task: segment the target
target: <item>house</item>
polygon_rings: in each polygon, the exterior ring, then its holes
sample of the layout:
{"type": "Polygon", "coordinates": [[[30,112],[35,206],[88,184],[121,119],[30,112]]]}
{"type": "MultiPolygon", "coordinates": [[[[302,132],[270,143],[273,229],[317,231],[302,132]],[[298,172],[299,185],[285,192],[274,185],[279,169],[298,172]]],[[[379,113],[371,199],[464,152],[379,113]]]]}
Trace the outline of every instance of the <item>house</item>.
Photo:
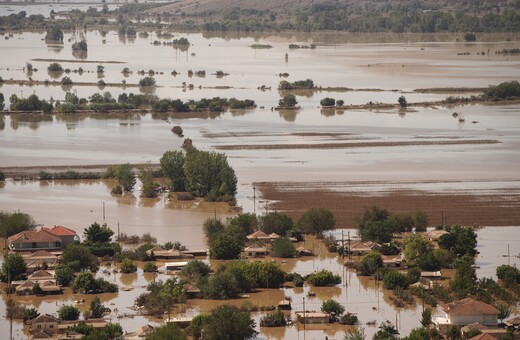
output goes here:
{"type": "Polygon", "coordinates": [[[463,339],[467,339],[468,337],[468,333],[472,331],[472,330],[476,330],[480,331],[481,335],[485,334],[491,336],[495,339],[501,339],[507,335],[507,330],[504,328],[500,328],[487,326],[479,323],[472,323],[461,328],[461,332],[463,339]]]}
{"type": "Polygon", "coordinates": [[[135,331],[131,333],[129,333],[124,336],[125,340],[130,340],[137,339],[135,340],[145,339],[147,335],[148,335],[153,332],[154,328],[153,326],[147,324],[139,328],[135,331]]]}
{"type": "Polygon", "coordinates": [[[49,334],[55,334],[58,330],[58,325],[60,320],[52,315],[48,314],[42,314],[34,319],[27,321],[26,323],[29,327],[29,331],[32,333],[37,333],[43,331],[49,334]]]}
{"type": "Polygon", "coordinates": [[[432,280],[437,279],[437,280],[442,278],[442,274],[441,271],[422,271],[420,275],[421,278],[425,278],[432,279],[432,280]]]}
{"type": "Polygon", "coordinates": [[[26,230],[11,236],[8,239],[8,246],[11,251],[17,251],[15,252],[42,250],[61,250],[62,246],[62,240],[57,236],[44,229],[39,230],[26,230]]]}
{"type": "Polygon", "coordinates": [[[180,270],[188,264],[188,262],[165,262],[165,270],[168,271],[173,271],[180,270]]]}
{"type": "Polygon", "coordinates": [[[261,257],[266,256],[268,252],[267,247],[258,245],[253,245],[246,247],[243,251],[243,252],[246,256],[253,257],[261,257]]]}
{"type": "Polygon", "coordinates": [[[28,280],[23,283],[17,286],[15,289],[17,295],[32,295],[33,293],[33,289],[36,284],[30,280],[28,280]]]}
{"type": "Polygon", "coordinates": [[[43,340],[54,340],[53,335],[47,332],[43,331],[39,331],[29,336],[29,338],[30,340],[34,339],[43,340]]]}
{"type": "Polygon", "coordinates": [[[75,231],[69,228],[62,226],[55,226],[52,228],[41,228],[47,231],[60,238],[62,242],[63,247],[71,243],[77,242],[81,242],[79,237],[75,231]]]}
{"type": "Polygon", "coordinates": [[[45,294],[57,294],[61,293],[61,288],[57,285],[55,281],[46,281],[41,283],[40,282],[40,287],[45,294]]]}
{"type": "Polygon", "coordinates": [[[450,303],[441,305],[441,316],[435,317],[433,321],[441,331],[445,331],[449,327],[454,325],[463,326],[474,323],[478,323],[483,325],[496,327],[498,323],[497,317],[499,312],[496,308],[486,303],[469,298],[455,301],[450,303]]]}
{"type": "Polygon", "coordinates": [[[300,323],[307,324],[328,324],[329,322],[329,314],[321,312],[311,311],[306,311],[304,312],[297,312],[295,313],[297,321],[300,323]]]}
{"type": "Polygon", "coordinates": [[[440,238],[442,236],[449,233],[445,230],[434,230],[427,233],[426,232],[426,237],[431,241],[438,241],[440,238]]]}
{"type": "Polygon", "coordinates": [[[485,333],[481,334],[480,334],[469,339],[470,340],[498,340],[498,338],[489,334],[485,333]]]}
{"type": "Polygon", "coordinates": [[[77,320],[65,321],[61,321],[58,325],[58,330],[62,333],[66,332],[67,328],[72,326],[76,326],[82,323],[89,325],[95,328],[96,329],[102,328],[108,324],[108,323],[105,319],[101,318],[95,318],[97,319],[77,320]]]}
{"type": "Polygon", "coordinates": [[[402,259],[401,255],[382,255],[381,258],[382,258],[383,264],[385,267],[394,268],[400,268],[403,260],[402,259]]]}
{"type": "Polygon", "coordinates": [[[166,250],[160,246],[156,246],[146,251],[146,253],[150,256],[152,256],[157,259],[161,258],[164,259],[193,259],[194,255],[186,253],[183,252],[183,251],[171,249],[166,250]]]}
{"type": "Polygon", "coordinates": [[[265,243],[270,242],[271,239],[270,236],[263,232],[264,231],[257,230],[251,234],[246,236],[247,239],[252,241],[256,241],[265,243]]]}
{"type": "Polygon", "coordinates": [[[47,281],[51,281],[55,283],[56,281],[54,275],[54,274],[49,271],[43,270],[37,270],[37,271],[28,276],[28,280],[30,280],[36,283],[40,284],[47,281]]]}
{"type": "Polygon", "coordinates": [[[364,255],[371,251],[376,250],[381,246],[377,243],[370,241],[365,242],[361,241],[355,241],[357,242],[352,242],[349,247],[349,252],[354,255],[364,255]]]}
{"type": "Polygon", "coordinates": [[[183,285],[183,290],[186,296],[186,298],[190,299],[191,298],[200,298],[201,296],[201,291],[196,286],[189,283],[187,283],[183,285]]]}
{"type": "Polygon", "coordinates": [[[290,310],[292,309],[291,302],[290,300],[286,299],[279,302],[278,307],[281,310],[290,310]]]}
{"type": "Polygon", "coordinates": [[[313,255],[312,251],[302,246],[300,246],[296,248],[296,254],[298,257],[303,256],[313,256],[313,255]]]}
{"type": "Polygon", "coordinates": [[[435,284],[431,279],[425,278],[420,277],[418,281],[410,286],[414,287],[418,287],[426,290],[434,289],[433,288],[435,284]]]}
{"type": "Polygon", "coordinates": [[[56,337],[56,339],[61,340],[74,340],[83,338],[85,335],[78,333],[74,331],[64,331],[66,332],[56,337]]]}

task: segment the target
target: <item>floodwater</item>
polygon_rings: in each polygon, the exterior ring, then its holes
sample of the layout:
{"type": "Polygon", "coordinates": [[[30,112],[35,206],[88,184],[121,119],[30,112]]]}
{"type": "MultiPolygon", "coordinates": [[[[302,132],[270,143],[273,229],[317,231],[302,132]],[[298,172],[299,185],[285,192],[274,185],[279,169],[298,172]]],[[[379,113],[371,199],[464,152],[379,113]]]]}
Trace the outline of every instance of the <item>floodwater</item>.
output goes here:
{"type": "MultiPolygon", "coordinates": [[[[142,77],[136,71],[152,69],[163,73],[156,75],[158,96],[187,100],[218,96],[254,99],[259,107],[199,117],[157,116],[149,114],[100,117],[54,115],[43,118],[13,115],[0,117],[0,166],[82,165],[157,162],[165,150],[179,150],[182,140],[170,132],[173,125],[181,125],[185,134],[201,150],[214,150],[221,146],[278,144],[282,145],[357,142],[384,142],[387,146],[325,149],[233,149],[225,151],[239,179],[237,201],[244,211],[262,213],[269,208],[258,191],[253,205],[253,183],[264,181],[330,182],[349,183],[343,190],[370,192],[405,189],[422,189],[454,192],[461,190],[476,192],[518,188],[520,157],[520,104],[510,105],[415,108],[407,110],[320,110],[319,103],[324,96],[344,100],[348,104],[363,104],[370,101],[395,103],[400,95],[405,95],[409,102],[442,100],[448,95],[411,93],[412,89],[438,87],[480,87],[517,79],[520,66],[520,56],[495,56],[495,50],[518,47],[516,41],[466,43],[430,41],[426,42],[356,43],[333,36],[296,35],[292,37],[272,35],[257,37],[204,36],[200,34],[175,34],[187,37],[193,45],[185,53],[168,46],[152,46],[152,42],[159,39],[153,31],[148,38],[122,39],[114,32],[85,32],[89,48],[86,65],[72,55],[71,46],[74,37],[68,32],[63,46],[45,45],[43,33],[21,33],[0,41],[2,56],[0,75],[3,79],[40,80],[51,79],[46,70],[50,61],[30,61],[36,58],[71,60],[61,63],[65,68],[76,69],[81,66],[86,72],[69,74],[73,81],[92,82],[99,81],[134,84],[142,77]],[[296,111],[273,111],[281,95],[276,89],[280,80],[296,81],[307,78],[324,87],[347,87],[361,90],[353,92],[314,91],[296,93],[301,109],[296,111]],[[437,145],[432,142],[453,140],[472,141],[491,140],[497,143],[437,145]],[[304,44],[317,43],[317,49],[288,50],[289,41],[304,44]],[[96,74],[97,61],[114,61],[122,63],[103,63],[106,69],[102,78],[96,74]],[[274,48],[263,50],[249,48],[253,43],[269,43],[274,48]],[[30,76],[22,69],[29,61],[39,70],[30,76]],[[204,78],[186,75],[189,69],[207,71],[204,78]],[[221,79],[211,74],[219,70],[230,74],[221,79]],[[451,115],[456,111],[466,119],[463,124],[451,115]],[[134,72],[127,77],[120,73],[125,66],[134,72]],[[193,90],[182,88],[182,82],[195,85],[193,90]],[[416,145],[414,141],[430,141],[430,145],[416,145]],[[262,84],[272,89],[264,91],[257,90],[262,84]],[[395,142],[406,142],[410,145],[391,146],[395,142]],[[281,72],[290,73],[288,78],[279,78],[281,72]],[[175,69],[180,75],[170,75],[175,69]]],[[[179,241],[191,249],[206,248],[201,223],[209,217],[227,218],[228,214],[208,208],[178,207],[164,198],[142,199],[138,192],[119,198],[110,195],[112,181],[68,181],[16,182],[8,181],[0,187],[0,210],[20,210],[31,214],[37,222],[49,226],[61,224],[73,228],[81,235],[83,228],[94,222],[107,222],[112,229],[131,234],[150,233],[161,241],[179,241]]],[[[323,300],[333,298],[344,304],[349,312],[356,312],[363,323],[374,320],[378,326],[384,320],[396,321],[403,336],[419,324],[421,309],[418,305],[399,309],[388,304],[388,295],[374,281],[345,270],[340,259],[327,253],[319,243],[310,242],[319,256],[303,260],[289,260],[282,264],[285,269],[305,274],[324,268],[340,274],[344,280],[337,287],[321,288],[312,287],[263,290],[252,294],[250,300],[256,304],[274,305],[286,295],[291,297],[296,310],[301,308],[309,290],[316,293],[316,298],[306,298],[306,309],[319,309],[323,300]]],[[[500,263],[518,263],[518,227],[479,229],[478,275],[489,277],[500,263]],[[505,257],[508,243],[511,257],[505,257]]],[[[8,98],[12,94],[24,97],[34,93],[43,98],[63,99],[67,89],[84,98],[97,92],[110,91],[114,97],[123,92],[139,92],[139,88],[76,86],[70,88],[0,84],[0,91],[8,98]]],[[[348,327],[330,325],[325,327],[261,329],[261,336],[274,339],[305,339],[342,338],[348,327]]],[[[97,274],[126,286],[133,285],[134,291],[101,295],[107,306],[115,302],[121,315],[152,278],[139,273],[134,275],[97,274]]],[[[67,292],[56,300],[52,298],[22,298],[46,312],[53,312],[69,299],[78,299],[67,292]]],[[[178,315],[195,315],[224,302],[197,300],[180,307],[178,315]]],[[[159,321],[140,316],[121,320],[113,313],[112,318],[130,332],[143,324],[159,321]]],[[[2,329],[6,329],[5,296],[0,311],[2,329]]],[[[373,334],[378,327],[364,325],[367,335],[373,334]]],[[[15,323],[16,336],[22,338],[21,323],[15,323]]],[[[257,322],[262,313],[252,313],[257,322]]],[[[230,301],[240,306],[244,300],[230,301]]]]}

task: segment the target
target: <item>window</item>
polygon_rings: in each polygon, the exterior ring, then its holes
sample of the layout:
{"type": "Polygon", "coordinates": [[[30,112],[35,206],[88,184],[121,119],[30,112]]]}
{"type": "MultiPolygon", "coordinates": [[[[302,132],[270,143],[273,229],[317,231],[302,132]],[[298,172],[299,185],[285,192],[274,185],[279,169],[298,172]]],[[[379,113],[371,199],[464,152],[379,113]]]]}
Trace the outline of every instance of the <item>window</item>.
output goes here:
{"type": "Polygon", "coordinates": [[[55,328],[54,327],[54,325],[49,325],[49,329],[55,328]]]}

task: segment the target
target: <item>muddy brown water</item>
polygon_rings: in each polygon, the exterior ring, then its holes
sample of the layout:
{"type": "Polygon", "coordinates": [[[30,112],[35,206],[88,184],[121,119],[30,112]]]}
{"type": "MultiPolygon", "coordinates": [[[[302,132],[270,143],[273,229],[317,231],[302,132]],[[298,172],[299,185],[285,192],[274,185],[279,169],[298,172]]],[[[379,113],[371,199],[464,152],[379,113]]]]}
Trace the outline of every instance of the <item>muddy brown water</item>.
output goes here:
{"type": "MultiPolygon", "coordinates": [[[[470,192],[477,201],[480,194],[518,188],[520,157],[520,105],[478,105],[420,108],[412,110],[320,110],[319,101],[327,96],[345,100],[347,104],[364,104],[368,101],[394,103],[401,94],[414,102],[445,99],[445,94],[411,93],[416,88],[451,87],[484,87],[504,81],[517,80],[520,58],[516,56],[495,56],[494,50],[518,47],[518,40],[468,44],[451,41],[405,42],[384,43],[377,40],[361,43],[354,39],[310,35],[244,37],[183,34],[193,43],[188,52],[180,52],[168,46],[152,46],[154,33],[148,39],[122,40],[112,31],[103,38],[99,32],[86,32],[89,49],[87,60],[116,60],[127,64],[105,64],[104,81],[137,83],[142,76],[136,71],[153,69],[163,73],[155,76],[158,96],[187,100],[217,96],[255,99],[258,108],[207,115],[136,115],[100,117],[96,116],[0,116],[0,167],[104,164],[157,162],[164,151],[178,149],[183,141],[171,133],[172,126],[179,125],[198,148],[208,151],[224,145],[313,145],[356,140],[398,144],[394,146],[352,149],[228,150],[226,154],[239,179],[237,199],[245,211],[262,213],[277,206],[252,186],[260,182],[297,183],[285,189],[298,192],[298,187],[341,192],[356,192],[365,197],[390,195],[397,191],[422,191],[450,195],[470,192]],[[271,111],[281,96],[276,89],[282,72],[289,72],[289,81],[311,78],[318,85],[384,90],[337,93],[321,91],[296,94],[301,110],[271,111]],[[493,144],[433,145],[438,140],[498,140],[493,144]],[[288,42],[316,43],[316,50],[288,50],[288,42]],[[271,50],[254,50],[248,46],[256,42],[273,44],[271,50]],[[188,69],[206,71],[206,78],[188,77],[188,69]],[[220,69],[230,74],[222,79],[210,74],[220,69]],[[120,73],[126,65],[134,72],[127,78],[120,73]],[[193,90],[182,90],[182,82],[195,85],[193,90]],[[466,119],[462,123],[451,115],[455,112],[466,119]],[[432,145],[412,145],[417,141],[429,141],[432,145]],[[257,90],[262,84],[272,89],[264,91],[257,90]],[[174,69],[181,74],[175,77],[170,74],[174,69]],[[463,52],[471,52],[471,56],[459,56],[463,52]],[[284,58],[286,52],[290,55],[287,64],[284,58]]],[[[206,247],[201,224],[216,213],[211,207],[180,206],[163,198],[141,199],[138,192],[118,197],[110,196],[111,181],[7,182],[0,185],[0,209],[10,211],[20,210],[32,214],[37,222],[49,226],[61,224],[75,229],[79,233],[94,221],[102,222],[105,201],[105,220],[116,232],[118,221],[122,232],[140,235],[148,231],[161,241],[179,241],[193,249],[206,247]]],[[[325,267],[343,276],[342,284],[335,287],[320,288],[312,287],[262,290],[251,295],[250,302],[268,305],[275,304],[285,295],[293,298],[295,308],[301,308],[309,290],[316,293],[316,298],[306,298],[306,309],[319,309],[323,300],[333,298],[345,305],[348,311],[357,313],[362,322],[396,320],[403,335],[419,325],[421,307],[395,308],[388,303],[388,294],[372,280],[344,270],[340,259],[326,252],[316,243],[317,257],[281,263],[285,269],[306,274],[325,267]]],[[[48,62],[32,62],[40,70],[28,76],[23,70],[26,61],[36,58],[67,60],[73,58],[68,40],[62,48],[45,45],[42,33],[22,33],[0,41],[2,56],[0,76],[5,78],[46,80],[48,62]]],[[[518,257],[504,257],[509,243],[511,255],[519,255],[517,227],[490,228],[479,230],[478,276],[492,276],[497,264],[518,263],[518,257]]],[[[117,306],[119,314],[130,313],[129,306],[152,278],[140,272],[130,275],[97,274],[122,285],[133,285],[133,291],[100,295],[109,308],[117,306]]],[[[306,339],[341,338],[350,327],[329,324],[325,327],[261,329],[261,336],[276,339],[306,339]]],[[[24,97],[34,93],[44,98],[64,99],[65,93],[61,87],[44,86],[22,87],[4,84],[0,89],[7,99],[12,93],[24,97]]],[[[27,297],[19,298],[45,312],[54,312],[63,304],[80,298],[67,291],[59,299],[27,297]]],[[[196,300],[179,307],[176,315],[195,315],[225,302],[196,300]]],[[[87,70],[82,76],[71,73],[73,81],[98,82],[95,64],[62,63],[65,68],[87,70]]],[[[161,320],[139,316],[119,319],[114,312],[111,320],[121,322],[127,332],[147,323],[156,324],[161,320]]],[[[122,88],[73,87],[69,89],[81,97],[108,90],[115,96],[136,91],[122,88]]],[[[1,328],[6,329],[5,294],[0,308],[1,328]]],[[[20,322],[15,322],[16,338],[24,338],[20,322]]],[[[378,327],[364,325],[366,333],[371,336],[378,327]]],[[[471,213],[471,199],[460,203],[471,213]]],[[[216,210],[217,217],[229,217],[223,210],[216,210]]],[[[509,199],[502,195],[499,199],[505,206],[509,199]]],[[[252,313],[257,323],[263,313],[252,313]]],[[[244,299],[229,302],[240,306],[244,299]]],[[[491,217],[486,225],[495,226],[491,217]]]]}

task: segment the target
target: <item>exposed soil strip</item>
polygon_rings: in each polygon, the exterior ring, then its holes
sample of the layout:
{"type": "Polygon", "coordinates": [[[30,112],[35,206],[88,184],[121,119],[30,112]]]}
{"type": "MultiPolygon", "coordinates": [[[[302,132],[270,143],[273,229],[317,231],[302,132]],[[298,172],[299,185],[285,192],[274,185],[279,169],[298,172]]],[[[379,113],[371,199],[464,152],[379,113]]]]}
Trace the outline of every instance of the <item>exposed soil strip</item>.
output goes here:
{"type": "MultiPolygon", "coordinates": [[[[323,182],[324,186],[331,189],[321,188],[319,183],[297,182],[287,183],[277,182],[255,183],[260,190],[262,199],[271,201],[267,209],[285,213],[294,218],[298,217],[306,210],[312,207],[322,207],[332,211],[336,219],[338,227],[356,227],[356,217],[361,215],[365,208],[375,205],[385,208],[393,213],[412,213],[420,209],[428,214],[431,225],[440,224],[443,213],[449,224],[454,224],[486,226],[514,226],[520,225],[520,189],[516,188],[492,190],[489,194],[449,192],[390,190],[366,193],[362,192],[342,192],[334,191],[336,184],[323,182]]],[[[338,191],[349,183],[336,183],[338,191]]]]}
{"type": "Polygon", "coordinates": [[[242,145],[217,145],[213,148],[220,150],[274,150],[297,149],[335,149],[350,148],[373,147],[384,147],[407,146],[417,146],[440,145],[451,145],[486,144],[494,144],[501,143],[497,140],[451,140],[447,141],[413,141],[391,142],[362,142],[354,143],[350,142],[340,143],[328,143],[306,144],[282,144],[242,145]]]}
{"type": "Polygon", "coordinates": [[[456,87],[452,88],[448,87],[446,88],[424,88],[414,89],[413,92],[420,93],[460,93],[467,92],[471,93],[473,92],[482,93],[488,88],[483,88],[477,87],[473,88],[467,87],[456,87]]]}
{"type": "MultiPolygon", "coordinates": [[[[60,80],[47,81],[33,80],[14,80],[6,79],[2,81],[4,84],[24,86],[48,86],[46,85],[59,86],[69,87],[78,86],[100,86],[95,82],[77,82],[75,81],[71,84],[63,85],[60,80]]],[[[133,84],[111,83],[106,83],[101,87],[117,87],[126,88],[124,87],[135,88],[140,87],[140,84],[133,84]]]]}
{"type": "Polygon", "coordinates": [[[87,60],[67,59],[59,59],[39,58],[34,58],[36,59],[31,59],[31,61],[44,62],[58,62],[69,63],[73,63],[100,64],[104,63],[105,64],[124,64],[127,62],[121,61],[103,61],[87,60]]]}

